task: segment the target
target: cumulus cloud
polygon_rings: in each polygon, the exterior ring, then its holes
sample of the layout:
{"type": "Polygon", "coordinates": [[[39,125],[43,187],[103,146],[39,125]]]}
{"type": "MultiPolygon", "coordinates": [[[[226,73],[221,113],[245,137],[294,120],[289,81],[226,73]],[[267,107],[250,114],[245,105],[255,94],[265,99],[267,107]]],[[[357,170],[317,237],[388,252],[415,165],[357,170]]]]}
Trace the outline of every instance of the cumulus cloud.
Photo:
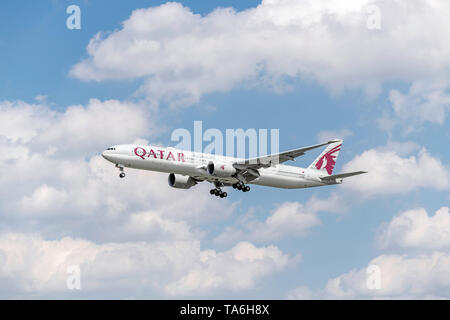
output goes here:
{"type": "Polygon", "coordinates": [[[288,299],[368,299],[373,298],[396,299],[424,299],[449,298],[450,282],[450,254],[445,252],[436,252],[412,257],[405,255],[381,255],[370,261],[367,268],[360,269],[356,269],[329,280],[325,288],[318,290],[312,290],[306,287],[299,287],[292,290],[288,293],[288,299]],[[367,284],[374,272],[368,266],[376,266],[380,272],[380,289],[367,284]]]}
{"type": "Polygon", "coordinates": [[[315,194],[307,201],[306,207],[312,212],[328,212],[341,214],[347,212],[352,203],[354,204],[354,198],[349,197],[338,191],[339,192],[333,192],[326,198],[318,198],[315,194]]]}
{"type": "Polygon", "coordinates": [[[91,99],[86,106],[79,105],[67,107],[64,111],[58,111],[46,105],[38,104],[31,104],[21,101],[6,101],[0,102],[0,137],[5,137],[8,141],[16,146],[27,145],[29,149],[39,152],[48,152],[64,154],[63,158],[75,154],[85,157],[89,156],[93,153],[97,154],[112,144],[129,143],[138,137],[149,136],[156,133],[155,119],[157,114],[152,110],[146,110],[139,104],[114,100],[101,101],[97,99],[91,99]]]}
{"type": "Polygon", "coordinates": [[[429,122],[443,124],[445,120],[447,111],[450,110],[450,94],[446,83],[431,81],[422,82],[418,81],[413,83],[406,94],[401,93],[399,90],[390,90],[389,99],[392,105],[393,110],[398,117],[403,120],[408,120],[408,123],[413,124],[424,122],[429,122]]]}
{"type": "Polygon", "coordinates": [[[22,210],[27,213],[32,213],[37,211],[45,214],[49,213],[53,213],[57,210],[61,210],[64,204],[69,200],[68,195],[66,192],[58,190],[50,186],[44,184],[36,189],[31,196],[24,196],[21,201],[22,210]]]}
{"type": "Polygon", "coordinates": [[[161,240],[161,239],[184,240],[194,239],[199,238],[200,235],[193,234],[190,225],[185,221],[167,218],[159,211],[146,211],[142,212],[139,212],[132,214],[124,228],[126,232],[135,236],[138,235],[145,236],[152,233],[152,238],[161,240]]]}
{"type": "Polygon", "coordinates": [[[304,286],[299,286],[288,292],[287,298],[292,299],[429,299],[450,298],[450,254],[448,250],[450,246],[449,230],[450,216],[448,207],[441,207],[433,216],[429,216],[424,209],[415,209],[402,212],[388,223],[382,225],[376,237],[376,242],[381,249],[416,249],[406,254],[382,254],[371,260],[365,268],[353,269],[334,278],[329,279],[325,287],[321,289],[314,290],[304,286]]]}
{"type": "Polygon", "coordinates": [[[370,149],[357,156],[343,167],[344,172],[356,171],[361,170],[370,172],[356,178],[344,180],[343,188],[347,191],[354,192],[368,197],[383,195],[404,194],[419,188],[428,188],[440,191],[448,190],[450,183],[450,177],[448,169],[439,159],[432,157],[429,153],[424,150],[420,151],[417,156],[411,156],[403,158],[392,151],[378,151],[374,149],[370,149]]]}
{"type": "Polygon", "coordinates": [[[273,273],[285,269],[293,260],[273,246],[258,248],[249,243],[242,242],[227,251],[201,250],[199,241],[145,242],[117,242],[98,244],[90,241],[66,237],[58,240],[45,240],[37,235],[15,234],[1,234],[0,239],[0,284],[0,295],[7,296],[25,297],[29,295],[55,297],[62,293],[69,293],[66,283],[68,276],[68,267],[80,266],[81,291],[85,293],[128,288],[146,288],[145,296],[154,291],[160,296],[176,296],[190,294],[202,294],[222,290],[243,290],[252,288],[257,281],[273,273]]]}
{"type": "Polygon", "coordinates": [[[285,268],[296,263],[297,259],[291,259],[274,246],[259,248],[248,242],[241,242],[227,252],[219,253],[213,250],[207,250],[200,253],[200,263],[196,265],[183,277],[167,286],[168,293],[172,295],[194,293],[204,293],[219,288],[229,288],[236,291],[248,289],[254,286],[256,280],[266,275],[285,268]]]}
{"type": "Polygon", "coordinates": [[[257,7],[238,12],[230,8],[219,8],[203,17],[178,3],[168,3],[155,7],[135,10],[128,19],[124,21],[120,30],[104,34],[99,33],[92,38],[87,48],[88,58],[73,66],[70,72],[72,76],[82,80],[96,80],[140,78],[144,82],[139,91],[154,98],[176,104],[186,105],[196,102],[203,94],[227,91],[243,83],[261,85],[278,90],[286,90],[287,84],[286,79],[297,77],[316,80],[334,91],[349,87],[362,88],[371,94],[379,92],[382,82],[396,80],[410,82],[440,75],[444,80],[450,61],[448,17],[450,6],[447,1],[431,1],[427,0],[382,2],[367,0],[340,2],[328,0],[265,0],[257,7]],[[374,20],[374,6],[380,14],[380,28],[371,28],[369,22],[374,20]]]}
{"type": "Polygon", "coordinates": [[[429,216],[426,210],[422,208],[410,210],[401,213],[395,217],[386,225],[380,230],[377,241],[380,248],[402,248],[425,249],[450,249],[450,215],[448,207],[441,207],[433,216],[429,216]]]}
{"type": "Polygon", "coordinates": [[[22,101],[17,101],[13,102],[9,101],[2,101],[0,104],[0,135],[13,143],[29,143],[33,138],[37,137],[40,131],[50,126],[55,113],[49,109],[46,105],[35,105],[26,103],[22,101]]]}
{"type": "Polygon", "coordinates": [[[250,241],[260,242],[275,241],[279,240],[284,237],[292,236],[297,237],[305,236],[311,228],[320,224],[320,220],[315,211],[313,211],[297,202],[287,202],[278,206],[265,221],[260,221],[254,218],[251,213],[239,221],[238,226],[232,226],[225,228],[227,229],[214,240],[219,243],[227,243],[236,241],[238,239],[246,239],[250,241]]]}

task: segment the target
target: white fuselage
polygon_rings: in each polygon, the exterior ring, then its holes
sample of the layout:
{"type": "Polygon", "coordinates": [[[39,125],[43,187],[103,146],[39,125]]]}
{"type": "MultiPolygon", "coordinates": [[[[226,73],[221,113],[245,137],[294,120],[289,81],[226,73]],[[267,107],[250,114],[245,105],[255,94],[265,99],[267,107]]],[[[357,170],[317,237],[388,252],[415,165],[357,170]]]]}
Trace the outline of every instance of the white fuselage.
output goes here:
{"type": "MultiPolygon", "coordinates": [[[[240,181],[236,177],[230,176],[215,176],[208,173],[206,166],[212,162],[218,166],[229,165],[243,159],[180,150],[169,147],[146,146],[140,145],[119,145],[109,148],[103,152],[102,156],[109,161],[117,165],[130,168],[177,174],[185,176],[189,176],[199,181],[220,182],[226,185],[232,185],[240,181]]],[[[258,169],[260,176],[248,182],[250,184],[290,189],[322,186],[330,184],[322,182],[317,171],[294,166],[290,166],[278,164],[267,168],[258,169]]]]}

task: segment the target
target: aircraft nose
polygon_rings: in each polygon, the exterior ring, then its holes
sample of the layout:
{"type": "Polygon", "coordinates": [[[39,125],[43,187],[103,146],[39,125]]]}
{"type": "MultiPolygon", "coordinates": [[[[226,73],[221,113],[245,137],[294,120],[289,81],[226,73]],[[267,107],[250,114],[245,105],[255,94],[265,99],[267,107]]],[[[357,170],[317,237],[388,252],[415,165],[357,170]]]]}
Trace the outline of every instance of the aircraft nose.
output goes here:
{"type": "Polygon", "coordinates": [[[111,162],[113,162],[116,155],[115,148],[109,148],[105,150],[101,154],[103,158],[111,162]]]}
{"type": "Polygon", "coordinates": [[[103,152],[102,153],[102,157],[107,160],[109,160],[107,154],[107,152],[105,151],[103,152]]]}

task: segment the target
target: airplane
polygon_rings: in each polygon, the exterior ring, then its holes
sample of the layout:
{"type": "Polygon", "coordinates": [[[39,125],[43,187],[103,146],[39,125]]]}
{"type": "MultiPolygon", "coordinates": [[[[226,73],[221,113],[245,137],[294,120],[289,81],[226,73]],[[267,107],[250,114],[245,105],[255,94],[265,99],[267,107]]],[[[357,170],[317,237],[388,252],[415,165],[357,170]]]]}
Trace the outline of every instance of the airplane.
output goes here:
{"type": "Polygon", "coordinates": [[[327,142],[270,155],[260,157],[245,159],[179,150],[171,147],[165,148],[154,146],[135,145],[131,144],[114,146],[106,149],[102,154],[105,159],[113,163],[120,171],[119,178],[125,178],[124,168],[131,168],[169,173],[168,183],[171,188],[188,189],[203,181],[207,181],[214,184],[214,188],[210,190],[210,194],[223,198],[227,198],[227,193],[221,188],[231,186],[235,189],[245,192],[250,191],[250,184],[288,189],[305,188],[341,184],[345,178],[366,173],[366,171],[360,171],[336,174],[332,174],[343,140],[335,139],[327,142]],[[281,164],[287,161],[293,161],[307,151],[317,148],[327,146],[323,152],[306,168],[281,164]]]}

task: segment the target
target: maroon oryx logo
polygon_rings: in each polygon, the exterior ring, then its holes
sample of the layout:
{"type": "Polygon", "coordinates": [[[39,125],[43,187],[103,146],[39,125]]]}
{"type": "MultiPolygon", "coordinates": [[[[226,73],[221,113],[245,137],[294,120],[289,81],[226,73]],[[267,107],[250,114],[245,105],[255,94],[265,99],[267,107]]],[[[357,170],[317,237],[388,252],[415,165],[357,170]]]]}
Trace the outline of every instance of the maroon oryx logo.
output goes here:
{"type": "Polygon", "coordinates": [[[333,154],[339,151],[342,144],[339,145],[331,149],[322,156],[317,162],[315,166],[319,170],[322,168],[324,159],[326,160],[325,168],[327,171],[329,175],[331,175],[335,165],[336,161],[336,156],[334,155],[333,154]]]}

